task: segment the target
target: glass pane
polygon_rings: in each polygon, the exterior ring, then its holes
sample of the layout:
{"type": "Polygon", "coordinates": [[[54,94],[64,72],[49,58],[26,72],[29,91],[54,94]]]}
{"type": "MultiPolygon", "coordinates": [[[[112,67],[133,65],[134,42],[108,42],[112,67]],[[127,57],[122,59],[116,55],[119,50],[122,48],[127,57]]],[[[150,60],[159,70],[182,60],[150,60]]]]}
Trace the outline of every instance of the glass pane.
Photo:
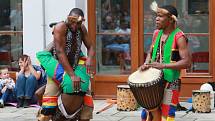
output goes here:
{"type": "Polygon", "coordinates": [[[209,40],[208,35],[202,36],[197,36],[198,34],[196,35],[188,35],[189,42],[189,46],[192,54],[192,67],[186,71],[189,72],[196,72],[194,73],[203,72],[208,72],[209,66],[209,58],[208,45],[209,47],[208,40],[209,40]]]}
{"type": "Polygon", "coordinates": [[[20,0],[1,0],[0,3],[0,31],[2,30],[6,30],[21,31],[23,27],[22,26],[22,1],[20,0]]]}
{"type": "MultiPolygon", "coordinates": [[[[189,72],[208,72],[209,68],[209,37],[209,27],[208,29],[209,21],[208,0],[177,0],[156,0],[159,6],[166,5],[168,4],[176,6],[176,7],[178,11],[178,19],[177,26],[187,35],[190,49],[191,52],[193,57],[192,60],[193,64],[191,68],[186,71],[189,72]],[[202,56],[203,56],[203,54],[205,58],[198,58],[202,56]]],[[[151,0],[144,0],[144,50],[145,54],[148,50],[151,43],[152,35],[154,30],[156,29],[155,24],[155,13],[152,12],[149,7],[152,2],[151,0]]]]}
{"type": "Polygon", "coordinates": [[[121,24],[125,24],[121,26],[123,26],[129,28],[130,28],[130,0],[97,0],[96,3],[96,14],[97,32],[102,32],[108,30],[114,32],[119,29],[120,29],[121,25],[121,24]]]}
{"type": "Polygon", "coordinates": [[[0,58],[1,58],[0,62],[0,66],[8,66],[10,70],[14,70],[18,69],[18,60],[20,56],[21,56],[23,51],[22,52],[23,48],[22,39],[22,35],[12,35],[14,36],[6,35],[1,35],[0,38],[0,58]]]}
{"type": "Polygon", "coordinates": [[[5,66],[6,66],[11,70],[17,70],[18,68],[18,57],[22,55],[23,47],[22,28],[22,4],[22,0],[1,0],[0,3],[0,59],[0,67],[5,66]]]}
{"type": "Polygon", "coordinates": [[[129,73],[131,67],[130,66],[130,59],[131,61],[130,54],[130,43],[129,45],[130,39],[130,35],[97,35],[97,73],[104,74],[124,74],[129,73]]]}
{"type": "Polygon", "coordinates": [[[100,74],[126,74],[130,73],[130,59],[131,61],[130,54],[130,0],[97,0],[96,3],[96,16],[97,34],[96,38],[98,39],[96,40],[97,46],[97,73],[100,74]]]}

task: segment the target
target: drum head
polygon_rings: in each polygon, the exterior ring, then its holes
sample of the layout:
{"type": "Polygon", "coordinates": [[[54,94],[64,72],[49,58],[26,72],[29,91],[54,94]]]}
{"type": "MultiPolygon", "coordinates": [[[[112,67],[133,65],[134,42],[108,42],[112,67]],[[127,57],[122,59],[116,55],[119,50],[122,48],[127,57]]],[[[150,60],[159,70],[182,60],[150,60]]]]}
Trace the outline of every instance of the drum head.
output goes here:
{"type": "Polygon", "coordinates": [[[138,70],[133,73],[129,76],[128,81],[132,83],[145,83],[150,82],[154,80],[157,80],[161,75],[162,71],[155,68],[149,68],[149,69],[142,71],[138,70]]]}
{"type": "Polygon", "coordinates": [[[209,93],[211,91],[205,90],[192,90],[192,93],[209,93]]]}

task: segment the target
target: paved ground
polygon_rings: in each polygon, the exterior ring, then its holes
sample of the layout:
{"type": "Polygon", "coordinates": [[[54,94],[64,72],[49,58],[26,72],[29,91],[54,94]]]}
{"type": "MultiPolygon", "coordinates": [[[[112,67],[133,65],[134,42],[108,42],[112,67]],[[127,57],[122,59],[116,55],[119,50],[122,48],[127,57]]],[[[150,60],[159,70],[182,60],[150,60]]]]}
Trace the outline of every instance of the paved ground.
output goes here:
{"type": "MultiPolygon", "coordinates": [[[[95,103],[94,116],[93,114],[94,118],[90,121],[141,121],[140,116],[141,112],[141,108],[140,108],[136,111],[127,112],[123,111],[117,111],[117,106],[115,105],[107,110],[99,114],[96,114],[97,110],[98,111],[107,105],[106,101],[104,100],[95,100],[94,103],[95,103]]],[[[0,109],[0,121],[36,121],[36,113],[38,109],[36,108],[22,108],[18,109],[14,107],[6,107],[2,109],[0,109]]],[[[186,115],[187,114],[183,111],[178,111],[176,114],[176,121],[215,121],[215,110],[214,111],[213,109],[211,113],[193,113],[191,112],[186,115]]],[[[181,102],[181,105],[187,107],[187,108],[191,106],[191,105],[192,104],[188,103],[181,102]]]]}

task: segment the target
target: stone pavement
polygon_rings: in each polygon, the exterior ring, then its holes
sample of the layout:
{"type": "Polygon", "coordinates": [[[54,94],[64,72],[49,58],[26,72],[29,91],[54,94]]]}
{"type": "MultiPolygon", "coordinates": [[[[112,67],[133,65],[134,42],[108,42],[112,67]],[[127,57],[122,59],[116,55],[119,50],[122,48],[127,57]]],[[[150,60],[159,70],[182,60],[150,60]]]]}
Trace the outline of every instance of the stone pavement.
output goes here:
{"type": "MultiPolygon", "coordinates": [[[[118,111],[116,110],[117,106],[115,105],[112,107],[104,111],[99,114],[96,114],[97,110],[98,111],[107,105],[108,105],[105,100],[94,100],[95,106],[93,117],[95,117],[90,121],[141,121],[140,115],[141,113],[141,108],[140,108],[136,111],[124,112],[126,111],[118,111]]],[[[18,109],[14,107],[10,107],[8,106],[4,108],[0,108],[0,121],[36,121],[36,113],[38,109],[39,108],[20,108],[18,109]]],[[[178,111],[176,114],[176,120],[174,121],[215,121],[215,110],[211,110],[213,111],[210,113],[193,113],[191,112],[187,114],[186,115],[185,111],[178,111]]],[[[192,105],[189,103],[181,102],[180,104],[188,108],[192,105]]]]}

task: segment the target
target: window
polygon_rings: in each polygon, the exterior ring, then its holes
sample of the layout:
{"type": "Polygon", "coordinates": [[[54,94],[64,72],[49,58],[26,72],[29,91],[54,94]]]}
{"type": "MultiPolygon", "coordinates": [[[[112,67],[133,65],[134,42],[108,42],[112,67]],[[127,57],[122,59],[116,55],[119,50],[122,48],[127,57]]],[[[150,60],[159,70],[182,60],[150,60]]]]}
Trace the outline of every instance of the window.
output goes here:
{"type": "MultiPolygon", "coordinates": [[[[181,30],[185,33],[188,39],[189,45],[192,55],[192,61],[193,63],[191,68],[187,70],[187,72],[192,73],[208,73],[209,67],[209,29],[208,27],[209,23],[208,0],[177,0],[156,0],[159,6],[170,4],[177,7],[178,13],[178,22],[177,24],[181,30]]],[[[149,49],[150,44],[151,46],[151,41],[153,32],[156,28],[155,27],[155,23],[154,19],[155,15],[150,9],[149,7],[152,2],[151,0],[144,0],[144,52],[147,52],[149,49]]]]}
{"type": "Polygon", "coordinates": [[[23,26],[22,17],[22,0],[1,0],[0,3],[0,59],[0,67],[2,66],[6,66],[11,70],[17,70],[18,68],[18,59],[22,54],[23,47],[22,30],[23,26]]]}
{"type": "Polygon", "coordinates": [[[130,0],[97,0],[96,3],[96,21],[97,31],[96,35],[97,63],[97,73],[100,74],[125,74],[130,73],[130,67],[131,69],[130,62],[131,58],[130,57],[130,0]]]}

